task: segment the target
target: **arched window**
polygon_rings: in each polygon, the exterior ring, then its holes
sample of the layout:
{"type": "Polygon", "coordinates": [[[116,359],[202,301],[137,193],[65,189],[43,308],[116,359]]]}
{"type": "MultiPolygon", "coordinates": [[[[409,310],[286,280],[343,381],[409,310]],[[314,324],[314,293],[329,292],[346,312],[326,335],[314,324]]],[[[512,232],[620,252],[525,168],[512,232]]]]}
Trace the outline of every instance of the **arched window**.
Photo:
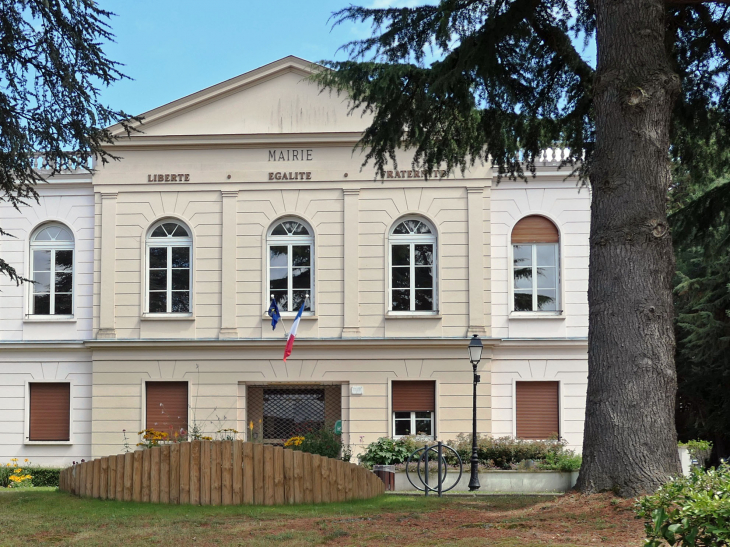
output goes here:
{"type": "Polygon", "coordinates": [[[56,223],[42,225],[32,236],[30,242],[30,265],[31,277],[34,282],[31,287],[30,315],[73,315],[73,280],[74,258],[74,236],[66,226],[56,223]]]}
{"type": "Polygon", "coordinates": [[[274,297],[281,312],[293,312],[298,311],[304,302],[304,311],[311,311],[313,307],[313,254],[314,238],[311,228],[298,219],[286,219],[275,224],[269,232],[267,240],[268,248],[268,268],[269,292],[274,297]]]}
{"type": "Polygon", "coordinates": [[[150,229],[146,242],[147,252],[147,313],[190,313],[191,309],[192,264],[192,236],[188,228],[178,221],[168,219],[157,223],[150,229]]]}
{"type": "Polygon", "coordinates": [[[390,310],[395,311],[436,311],[436,278],[435,274],[436,240],[435,230],[425,221],[417,218],[408,218],[397,223],[390,234],[390,287],[391,299],[390,310]]]}
{"type": "Polygon", "coordinates": [[[541,311],[560,311],[559,268],[559,234],[555,225],[545,217],[534,215],[521,219],[515,226],[512,232],[514,296],[514,311],[520,312],[541,311]]]}

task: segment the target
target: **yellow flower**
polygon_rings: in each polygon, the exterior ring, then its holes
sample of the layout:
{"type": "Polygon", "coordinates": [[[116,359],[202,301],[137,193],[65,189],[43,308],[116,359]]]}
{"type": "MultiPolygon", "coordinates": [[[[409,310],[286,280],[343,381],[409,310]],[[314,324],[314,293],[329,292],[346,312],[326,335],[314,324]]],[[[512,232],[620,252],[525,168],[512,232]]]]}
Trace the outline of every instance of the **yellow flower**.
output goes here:
{"type": "Polygon", "coordinates": [[[30,461],[26,458],[25,460],[24,458],[24,462],[26,463],[30,461]]]}

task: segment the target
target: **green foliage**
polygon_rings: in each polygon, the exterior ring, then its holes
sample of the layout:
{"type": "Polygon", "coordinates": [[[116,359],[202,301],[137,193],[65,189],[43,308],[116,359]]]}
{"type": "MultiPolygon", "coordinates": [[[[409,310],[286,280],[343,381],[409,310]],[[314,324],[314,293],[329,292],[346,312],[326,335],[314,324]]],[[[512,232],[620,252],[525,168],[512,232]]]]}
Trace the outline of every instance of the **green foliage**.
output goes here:
{"type": "Polygon", "coordinates": [[[321,428],[304,433],[302,443],[298,445],[291,446],[292,449],[314,454],[330,458],[338,459],[342,456],[347,456],[346,451],[343,451],[343,444],[340,436],[335,434],[332,427],[325,426],[321,428]]]}
{"type": "MultiPolygon", "coordinates": [[[[565,448],[565,443],[557,440],[539,441],[516,440],[510,437],[495,438],[483,435],[477,437],[479,465],[501,469],[515,469],[520,462],[528,460],[534,461],[539,469],[549,470],[572,471],[579,470],[581,463],[581,456],[565,448]]],[[[359,456],[361,463],[369,467],[376,464],[387,465],[404,463],[412,452],[426,444],[433,447],[435,441],[424,441],[412,435],[394,440],[384,436],[369,445],[364,453],[359,456]]],[[[472,450],[471,435],[459,434],[456,440],[450,440],[445,443],[455,449],[465,466],[469,464],[472,450]]],[[[458,460],[446,452],[446,462],[450,465],[456,465],[458,460]]]]}
{"type": "MultiPolygon", "coordinates": [[[[0,90],[0,202],[5,201],[18,208],[29,200],[39,200],[34,185],[43,181],[46,174],[54,174],[67,168],[88,168],[93,157],[105,162],[114,157],[105,148],[115,140],[106,126],[120,123],[129,132],[128,115],[99,103],[99,87],[109,85],[126,77],[119,71],[120,65],[104,55],[102,45],[114,40],[107,21],[113,15],[91,0],[5,0],[0,11],[0,71],[3,83],[0,90]],[[39,173],[38,152],[43,152],[46,173],[39,173]]],[[[18,283],[24,281],[11,265],[0,259],[0,272],[18,283]]],[[[7,234],[0,227],[0,235],[7,234]]]]}
{"type": "Polygon", "coordinates": [[[32,474],[32,478],[31,482],[33,487],[58,487],[59,481],[60,469],[56,468],[36,468],[34,467],[29,470],[32,474]]]}
{"type": "Polygon", "coordinates": [[[730,541],[730,467],[724,464],[716,470],[703,471],[695,468],[689,477],[680,477],[669,482],[663,486],[654,494],[643,498],[637,502],[636,510],[639,517],[645,519],[646,547],[657,547],[667,544],[685,547],[727,545],[730,541]]]}
{"type": "Polygon", "coordinates": [[[368,467],[375,465],[391,465],[405,462],[412,451],[409,448],[409,441],[400,439],[394,440],[388,437],[382,437],[368,445],[364,453],[359,455],[360,463],[368,467]]]}

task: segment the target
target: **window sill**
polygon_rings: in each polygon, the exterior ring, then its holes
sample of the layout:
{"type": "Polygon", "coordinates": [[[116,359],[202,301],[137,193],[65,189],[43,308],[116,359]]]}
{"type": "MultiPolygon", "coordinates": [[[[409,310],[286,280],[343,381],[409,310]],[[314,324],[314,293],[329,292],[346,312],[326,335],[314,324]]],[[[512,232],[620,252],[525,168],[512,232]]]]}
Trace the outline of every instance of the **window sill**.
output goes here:
{"type": "Polygon", "coordinates": [[[24,317],[23,322],[32,323],[46,323],[50,322],[57,323],[76,323],[76,317],[72,316],[35,315],[28,315],[24,317]]]}
{"type": "Polygon", "coordinates": [[[510,320],[564,320],[567,316],[562,312],[512,312],[508,315],[510,320]]]}
{"type": "Polygon", "coordinates": [[[140,319],[144,321],[194,321],[195,319],[194,315],[191,313],[187,314],[143,314],[140,319]]]}
{"type": "Polygon", "coordinates": [[[386,319],[441,319],[442,315],[438,311],[430,312],[400,312],[388,311],[385,315],[386,319]]]}
{"type": "Polygon", "coordinates": [[[26,445],[73,445],[73,441],[70,440],[66,441],[31,441],[26,439],[23,444],[26,445]]]}
{"type": "MultiPolygon", "coordinates": [[[[318,320],[318,315],[314,312],[303,312],[301,318],[302,321],[309,320],[318,320]]],[[[294,320],[297,314],[294,312],[285,312],[280,314],[281,318],[286,320],[290,322],[294,320]]],[[[265,320],[271,321],[271,317],[266,312],[262,315],[262,319],[265,320]]]]}

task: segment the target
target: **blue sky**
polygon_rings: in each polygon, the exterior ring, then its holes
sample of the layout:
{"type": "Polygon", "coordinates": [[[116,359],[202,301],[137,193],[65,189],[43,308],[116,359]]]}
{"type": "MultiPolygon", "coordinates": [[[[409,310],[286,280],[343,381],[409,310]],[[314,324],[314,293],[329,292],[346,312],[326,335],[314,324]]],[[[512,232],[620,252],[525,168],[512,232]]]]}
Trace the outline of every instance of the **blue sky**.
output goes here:
{"type": "MultiPolygon", "coordinates": [[[[102,90],[101,98],[104,103],[132,114],[138,114],[288,55],[294,55],[313,61],[335,58],[337,48],[345,42],[368,35],[368,27],[341,26],[332,31],[328,20],[332,12],[349,5],[348,0],[276,0],[264,1],[242,0],[122,0],[102,2],[102,6],[118,15],[110,20],[117,43],[106,46],[109,57],[124,64],[123,72],[135,80],[118,82],[113,87],[102,90]]],[[[389,4],[407,5],[408,1],[369,0],[362,4],[382,7],[389,4]]]]}

